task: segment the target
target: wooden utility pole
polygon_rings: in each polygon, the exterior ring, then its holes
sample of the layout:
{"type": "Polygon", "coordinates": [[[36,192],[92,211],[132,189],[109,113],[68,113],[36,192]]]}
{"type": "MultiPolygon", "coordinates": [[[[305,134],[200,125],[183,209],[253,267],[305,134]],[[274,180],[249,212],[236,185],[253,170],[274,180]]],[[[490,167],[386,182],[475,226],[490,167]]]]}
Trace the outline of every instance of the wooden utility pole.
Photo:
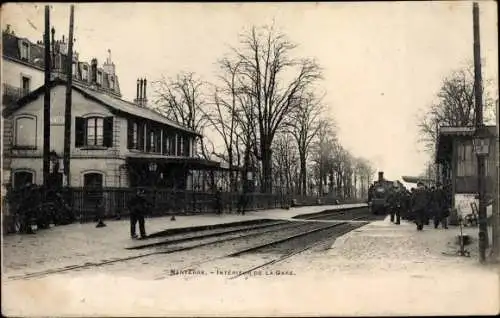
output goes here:
{"type": "Polygon", "coordinates": [[[45,52],[44,75],[44,87],[45,89],[44,100],[43,133],[43,183],[47,188],[49,179],[50,169],[50,122],[50,76],[51,68],[50,23],[50,8],[47,4],[45,7],[45,20],[44,43],[45,52]]]}
{"type": "Polygon", "coordinates": [[[74,5],[71,5],[70,10],[69,35],[68,50],[67,54],[66,69],[67,78],[66,97],[65,111],[64,140],[64,152],[63,159],[64,173],[66,180],[66,186],[70,186],[70,166],[71,132],[71,127],[72,119],[71,115],[72,93],[72,80],[73,50],[73,36],[74,14],[74,5]]]}
{"type": "MultiPolygon", "coordinates": [[[[481,61],[480,48],[480,35],[479,12],[479,8],[477,3],[473,3],[473,25],[474,47],[474,70],[475,78],[474,82],[475,98],[476,131],[479,131],[484,128],[483,118],[482,89],[481,61]]],[[[477,158],[478,170],[477,168],[478,178],[479,209],[478,213],[479,233],[479,257],[482,264],[486,259],[487,235],[487,218],[485,196],[486,192],[485,181],[485,156],[478,154],[477,158]]]]}
{"type": "Polygon", "coordinates": [[[500,152],[499,148],[500,142],[500,122],[499,105],[499,101],[497,98],[496,105],[496,144],[493,148],[495,151],[496,173],[495,190],[493,195],[496,196],[493,201],[493,216],[492,239],[493,257],[498,260],[500,253],[500,212],[499,208],[500,194],[499,192],[500,188],[500,152]]]}

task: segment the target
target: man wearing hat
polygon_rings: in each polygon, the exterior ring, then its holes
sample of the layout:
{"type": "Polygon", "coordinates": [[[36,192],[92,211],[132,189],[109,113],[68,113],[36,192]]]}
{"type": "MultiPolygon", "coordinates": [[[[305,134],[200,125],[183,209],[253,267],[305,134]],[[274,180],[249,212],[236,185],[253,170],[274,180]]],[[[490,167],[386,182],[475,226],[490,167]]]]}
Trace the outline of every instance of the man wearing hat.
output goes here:
{"type": "Polygon", "coordinates": [[[135,195],[128,202],[130,214],[130,223],[131,239],[137,239],[136,230],[136,224],[138,221],[139,225],[140,235],[140,239],[146,238],[145,223],[145,219],[144,217],[148,208],[150,204],[146,199],[144,193],[144,189],[138,188],[135,195]]]}
{"type": "Polygon", "coordinates": [[[435,197],[436,195],[436,200],[438,208],[434,220],[434,227],[437,228],[441,222],[443,228],[446,229],[448,228],[447,223],[447,218],[449,215],[449,209],[447,197],[444,189],[441,183],[439,183],[438,182],[435,197]]]}
{"type": "Polygon", "coordinates": [[[423,230],[423,228],[426,216],[426,209],[428,208],[429,202],[428,197],[428,193],[425,188],[423,182],[417,182],[417,188],[414,192],[412,196],[412,211],[415,218],[415,222],[417,226],[417,230],[419,231],[423,230]]]}

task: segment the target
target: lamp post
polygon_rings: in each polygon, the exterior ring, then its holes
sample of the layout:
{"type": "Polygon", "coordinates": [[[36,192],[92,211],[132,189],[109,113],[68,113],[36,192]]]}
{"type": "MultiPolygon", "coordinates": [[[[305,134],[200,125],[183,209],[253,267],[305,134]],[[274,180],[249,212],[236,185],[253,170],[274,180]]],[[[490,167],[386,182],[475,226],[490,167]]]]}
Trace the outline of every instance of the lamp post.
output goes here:
{"type": "Polygon", "coordinates": [[[242,210],[242,213],[244,213],[245,209],[249,202],[249,197],[248,193],[254,192],[253,191],[253,187],[254,183],[253,178],[253,172],[250,170],[249,169],[246,173],[246,183],[244,187],[244,197],[244,206],[242,210]]]}
{"type": "Polygon", "coordinates": [[[156,162],[150,162],[148,168],[149,168],[150,176],[150,180],[152,184],[154,193],[153,198],[153,203],[154,203],[156,196],[156,174],[157,168],[158,166],[156,162]]]}
{"type": "Polygon", "coordinates": [[[479,235],[479,252],[480,262],[484,263],[486,259],[486,250],[488,243],[487,225],[486,200],[486,189],[485,162],[489,152],[490,140],[488,131],[484,125],[480,125],[476,130],[473,141],[474,150],[477,156],[478,164],[478,185],[479,209],[478,213],[479,235]]]}

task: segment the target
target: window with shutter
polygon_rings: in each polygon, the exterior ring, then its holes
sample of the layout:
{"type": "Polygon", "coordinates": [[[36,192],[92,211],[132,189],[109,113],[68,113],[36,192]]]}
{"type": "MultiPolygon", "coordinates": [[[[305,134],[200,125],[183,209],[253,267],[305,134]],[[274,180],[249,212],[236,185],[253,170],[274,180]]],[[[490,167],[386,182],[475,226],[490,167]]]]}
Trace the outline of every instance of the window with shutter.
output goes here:
{"type": "Polygon", "coordinates": [[[148,143],[150,144],[149,148],[151,152],[156,152],[155,134],[155,133],[152,129],[149,133],[149,138],[148,143]]]}
{"type": "Polygon", "coordinates": [[[104,118],[100,117],[91,117],[86,119],[86,131],[85,146],[104,146],[104,118]]]}
{"type": "Polygon", "coordinates": [[[104,146],[109,148],[113,147],[113,117],[112,116],[104,118],[103,133],[103,144],[104,146]]]}
{"type": "Polygon", "coordinates": [[[189,142],[190,140],[188,136],[184,137],[184,155],[185,157],[189,157],[189,152],[191,147],[190,146],[190,142],[189,142]]]}
{"type": "Polygon", "coordinates": [[[145,139],[145,150],[146,152],[150,152],[151,150],[151,144],[150,137],[151,139],[150,131],[150,127],[146,122],[144,132],[146,138],[145,139]]]}
{"type": "Polygon", "coordinates": [[[141,151],[144,151],[144,142],[145,134],[144,136],[145,128],[145,124],[146,123],[142,122],[138,124],[138,138],[137,145],[138,145],[137,149],[141,151]]]}
{"type": "Polygon", "coordinates": [[[173,134],[169,136],[169,145],[170,143],[169,150],[169,155],[174,156],[176,155],[176,136],[177,135],[173,134]]]}
{"type": "Polygon", "coordinates": [[[156,129],[155,132],[155,141],[156,153],[161,153],[161,131],[160,129],[156,129]]]}
{"type": "Polygon", "coordinates": [[[178,134],[176,134],[176,150],[175,155],[177,156],[181,156],[182,152],[181,151],[181,143],[182,139],[180,135],[178,134]]]}
{"type": "Polygon", "coordinates": [[[80,147],[84,146],[85,132],[85,119],[80,117],[76,117],[75,120],[75,147],[80,147]]]}
{"type": "Polygon", "coordinates": [[[128,118],[127,125],[127,148],[130,149],[134,149],[134,129],[136,126],[137,125],[133,120],[129,119],[128,118]]]}

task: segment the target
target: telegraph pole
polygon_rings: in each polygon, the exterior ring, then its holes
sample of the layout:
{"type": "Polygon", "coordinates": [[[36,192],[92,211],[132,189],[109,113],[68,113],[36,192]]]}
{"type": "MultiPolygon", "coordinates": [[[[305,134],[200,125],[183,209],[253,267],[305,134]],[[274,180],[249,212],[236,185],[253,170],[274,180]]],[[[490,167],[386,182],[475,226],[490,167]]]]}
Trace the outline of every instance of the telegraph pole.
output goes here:
{"type": "MultiPolygon", "coordinates": [[[[473,4],[473,25],[474,47],[474,70],[475,78],[474,82],[475,98],[476,130],[480,130],[484,127],[483,118],[482,89],[481,61],[480,48],[480,35],[479,12],[479,6],[475,1],[473,4]]],[[[479,252],[480,262],[484,263],[486,259],[487,235],[487,218],[485,196],[486,189],[485,188],[485,157],[478,154],[477,158],[478,170],[477,168],[478,175],[479,209],[478,214],[479,222],[479,252]]]]}
{"type": "Polygon", "coordinates": [[[71,135],[71,125],[72,119],[71,115],[72,93],[72,80],[73,50],[73,36],[74,14],[74,5],[71,5],[70,10],[69,35],[69,39],[67,56],[66,71],[67,76],[66,99],[65,109],[64,142],[64,152],[63,159],[64,173],[66,180],[66,186],[70,187],[70,157],[71,135]]]}
{"type": "Polygon", "coordinates": [[[50,159],[49,155],[50,149],[50,81],[51,63],[50,40],[50,8],[47,4],[45,7],[45,20],[44,43],[45,52],[44,75],[44,82],[45,92],[44,96],[43,137],[43,183],[45,187],[47,187],[49,178],[50,168],[50,159]]]}
{"type": "Polygon", "coordinates": [[[497,259],[500,255],[500,213],[499,209],[500,193],[499,194],[500,186],[500,154],[498,148],[500,144],[500,122],[499,105],[499,101],[497,98],[496,105],[496,146],[492,149],[495,149],[496,173],[495,189],[496,197],[493,201],[493,218],[492,239],[493,257],[497,259]]]}

